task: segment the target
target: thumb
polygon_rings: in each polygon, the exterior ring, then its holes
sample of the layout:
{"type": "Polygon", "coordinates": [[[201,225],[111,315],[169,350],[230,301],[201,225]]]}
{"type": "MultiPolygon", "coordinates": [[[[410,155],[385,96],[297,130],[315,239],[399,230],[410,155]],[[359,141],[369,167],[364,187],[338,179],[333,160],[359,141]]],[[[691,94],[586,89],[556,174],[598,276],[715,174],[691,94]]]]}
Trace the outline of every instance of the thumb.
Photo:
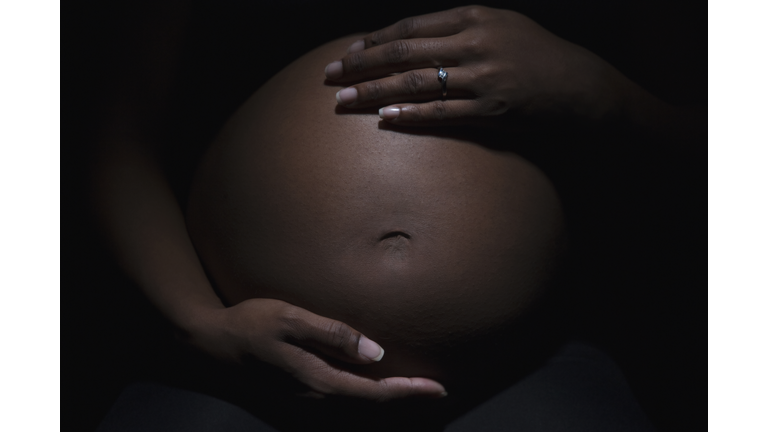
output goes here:
{"type": "Polygon", "coordinates": [[[326,355],[344,362],[362,364],[380,361],[384,354],[384,350],[376,343],[343,322],[319,316],[304,309],[296,308],[294,317],[290,320],[288,334],[291,340],[301,346],[314,348],[326,355]]]}

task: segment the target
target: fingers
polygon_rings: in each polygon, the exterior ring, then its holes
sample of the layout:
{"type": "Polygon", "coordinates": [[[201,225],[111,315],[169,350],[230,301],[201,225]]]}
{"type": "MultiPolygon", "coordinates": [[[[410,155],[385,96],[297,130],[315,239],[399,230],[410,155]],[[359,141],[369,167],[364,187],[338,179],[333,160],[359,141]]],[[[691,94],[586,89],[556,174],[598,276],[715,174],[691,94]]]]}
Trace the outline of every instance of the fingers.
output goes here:
{"type": "Polygon", "coordinates": [[[305,363],[302,367],[296,368],[296,378],[308,385],[312,389],[306,396],[331,395],[353,397],[366,399],[381,402],[397,399],[419,397],[439,398],[448,395],[444,387],[439,383],[430,379],[418,377],[393,377],[381,379],[373,379],[335,368],[320,358],[307,352],[303,353],[305,363]]]}
{"type": "Polygon", "coordinates": [[[283,321],[288,326],[287,334],[291,342],[306,347],[314,348],[326,355],[345,362],[356,363],[368,363],[380,361],[384,354],[384,350],[380,346],[351,327],[341,322],[316,315],[304,309],[296,307],[283,317],[283,321]]]}
{"type": "MultiPolygon", "coordinates": [[[[348,108],[379,107],[399,102],[407,101],[412,102],[433,100],[442,98],[442,85],[437,76],[437,69],[430,68],[410,71],[394,76],[358,84],[339,91],[336,96],[338,103],[348,108]]],[[[469,90],[473,80],[465,68],[447,68],[450,97],[455,98],[469,98],[474,96],[473,92],[469,90]]]]}
{"type": "Polygon", "coordinates": [[[425,378],[393,377],[377,380],[362,377],[349,373],[342,373],[338,375],[339,387],[334,394],[345,396],[359,397],[380,402],[398,399],[420,397],[428,397],[437,398],[447,396],[447,393],[442,385],[435,381],[425,378]]]}
{"type": "Polygon", "coordinates": [[[385,352],[375,343],[344,323],[317,315],[298,307],[291,307],[281,314],[285,332],[291,342],[295,342],[294,346],[286,344],[281,352],[283,360],[282,366],[302,382],[310,387],[310,391],[304,395],[312,398],[324,395],[334,395],[361,398],[382,402],[394,399],[414,397],[442,397],[446,395],[445,388],[439,383],[431,379],[398,377],[379,379],[369,378],[341,369],[330,360],[324,357],[303,349],[303,347],[310,346],[330,357],[347,362],[360,363],[369,363],[380,360],[385,352]]]}
{"type": "Polygon", "coordinates": [[[456,36],[472,24],[479,22],[489,15],[491,9],[481,6],[466,6],[445,11],[404,19],[393,25],[368,35],[352,44],[347,51],[348,55],[342,59],[331,63],[325,69],[326,76],[330,81],[349,82],[370,79],[392,73],[426,67],[447,66],[457,66],[459,58],[465,58],[476,50],[476,45],[471,38],[463,38],[456,36]]]}
{"type": "Polygon", "coordinates": [[[326,77],[330,80],[340,82],[352,82],[381,77],[393,73],[416,69],[441,66],[456,66],[464,48],[462,41],[451,38],[433,38],[429,39],[420,39],[398,40],[349,55],[328,65],[325,70],[326,77]]]}
{"type": "Polygon", "coordinates": [[[382,45],[397,40],[419,38],[431,38],[451,36],[460,32],[473,22],[474,12],[472,7],[463,7],[404,19],[390,26],[367,35],[362,39],[362,43],[357,42],[350,47],[348,52],[353,53],[369,48],[382,45]]]}
{"type": "Polygon", "coordinates": [[[436,101],[420,104],[398,104],[385,107],[379,110],[379,115],[382,120],[393,124],[405,126],[437,126],[447,124],[455,125],[472,121],[472,119],[483,115],[484,111],[481,103],[476,100],[462,99],[458,100],[436,101]]]}

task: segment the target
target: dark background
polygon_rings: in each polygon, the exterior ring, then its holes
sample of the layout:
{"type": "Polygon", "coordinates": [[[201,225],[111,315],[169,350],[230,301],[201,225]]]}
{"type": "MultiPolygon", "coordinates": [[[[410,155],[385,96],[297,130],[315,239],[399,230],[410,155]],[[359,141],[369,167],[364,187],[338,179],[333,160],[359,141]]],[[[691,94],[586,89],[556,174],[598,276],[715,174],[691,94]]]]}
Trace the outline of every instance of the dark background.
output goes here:
{"type": "MultiPolygon", "coordinates": [[[[603,347],[619,363],[644,410],[660,431],[706,429],[707,376],[706,301],[706,152],[678,155],[659,145],[618,134],[561,134],[557,148],[566,155],[545,168],[561,192],[571,227],[574,254],[568,272],[576,336],[603,347]],[[574,162],[564,168],[563,158],[574,162]]],[[[110,4],[79,2],[65,8],[63,22],[67,29],[69,60],[63,70],[66,91],[62,203],[62,306],[63,316],[62,425],[64,430],[94,430],[123,387],[132,381],[151,378],[172,340],[167,326],[131,283],[122,276],[97,236],[88,202],[88,166],[96,132],[103,123],[111,89],[120,69],[135,57],[142,27],[153,17],[162,15],[160,3],[116,2],[110,4]]],[[[190,2],[182,52],[173,84],[172,114],[167,117],[167,130],[176,131],[173,140],[184,144],[186,152],[173,164],[174,181],[182,186],[196,158],[231,113],[267,79],[297,57],[337,36],[384,27],[402,18],[461,5],[457,2],[334,2],[332,6],[306,0],[279,2],[190,2]]],[[[557,35],[592,50],[655,95],[670,103],[707,105],[707,6],[705,2],[654,1],[548,1],[480,2],[523,12],[557,35]]]]}

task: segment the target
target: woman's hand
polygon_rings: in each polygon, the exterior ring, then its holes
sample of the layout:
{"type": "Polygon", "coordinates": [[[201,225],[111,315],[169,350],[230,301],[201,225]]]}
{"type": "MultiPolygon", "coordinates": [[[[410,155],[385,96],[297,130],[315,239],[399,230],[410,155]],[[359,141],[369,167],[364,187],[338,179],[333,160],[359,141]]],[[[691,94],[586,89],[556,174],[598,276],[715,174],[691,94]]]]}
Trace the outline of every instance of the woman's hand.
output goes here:
{"type": "Polygon", "coordinates": [[[392,377],[378,380],[362,377],[344,370],[326,360],[329,358],[355,364],[370,364],[381,360],[385,352],[380,346],[344,323],[316,315],[306,310],[276,299],[250,299],[231,307],[211,310],[199,320],[195,330],[189,332],[188,342],[222,360],[241,363],[249,358],[254,358],[276,366],[286,371],[311,389],[310,395],[335,395],[356,397],[379,401],[417,396],[426,397],[440,397],[445,395],[445,389],[437,382],[424,378],[392,377]]]}
{"type": "Polygon", "coordinates": [[[449,121],[453,123],[499,115],[509,111],[528,114],[544,114],[563,113],[598,119],[621,110],[625,91],[632,83],[602,59],[585,49],[557,37],[526,17],[516,12],[479,6],[468,6],[441,12],[404,19],[394,25],[372,33],[351,45],[345,57],[328,65],[325,70],[327,79],[341,83],[359,83],[338,91],[337,100],[340,105],[352,109],[378,107],[381,118],[397,125],[433,125],[449,121]],[[436,67],[443,67],[447,73],[447,97],[443,100],[436,67]]]}

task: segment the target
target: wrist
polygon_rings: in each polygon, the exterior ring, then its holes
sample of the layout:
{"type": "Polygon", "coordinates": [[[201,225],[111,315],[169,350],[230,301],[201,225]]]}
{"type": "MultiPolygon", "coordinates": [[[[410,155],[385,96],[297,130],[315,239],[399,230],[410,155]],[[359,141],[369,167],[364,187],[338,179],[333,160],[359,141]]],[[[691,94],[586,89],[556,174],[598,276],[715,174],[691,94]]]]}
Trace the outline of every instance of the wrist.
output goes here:
{"type": "Polygon", "coordinates": [[[629,126],[630,129],[645,134],[657,134],[662,132],[668,119],[675,115],[676,108],[666,103],[654,96],[638,85],[628,79],[624,78],[625,80],[621,94],[621,99],[619,107],[619,121],[629,126]]]}
{"type": "Polygon", "coordinates": [[[591,108],[592,118],[601,123],[623,122],[632,121],[637,117],[637,103],[641,101],[644,105],[650,102],[639,92],[643,90],[614,67],[601,59],[597,59],[598,71],[592,74],[594,81],[591,88],[595,96],[593,100],[594,104],[591,108]]]}
{"type": "Polygon", "coordinates": [[[177,335],[182,341],[196,345],[196,341],[209,339],[211,336],[216,337],[215,332],[223,326],[223,313],[226,309],[224,305],[216,297],[215,301],[208,298],[202,299],[189,299],[175,306],[173,311],[167,315],[177,332],[177,335]]]}

